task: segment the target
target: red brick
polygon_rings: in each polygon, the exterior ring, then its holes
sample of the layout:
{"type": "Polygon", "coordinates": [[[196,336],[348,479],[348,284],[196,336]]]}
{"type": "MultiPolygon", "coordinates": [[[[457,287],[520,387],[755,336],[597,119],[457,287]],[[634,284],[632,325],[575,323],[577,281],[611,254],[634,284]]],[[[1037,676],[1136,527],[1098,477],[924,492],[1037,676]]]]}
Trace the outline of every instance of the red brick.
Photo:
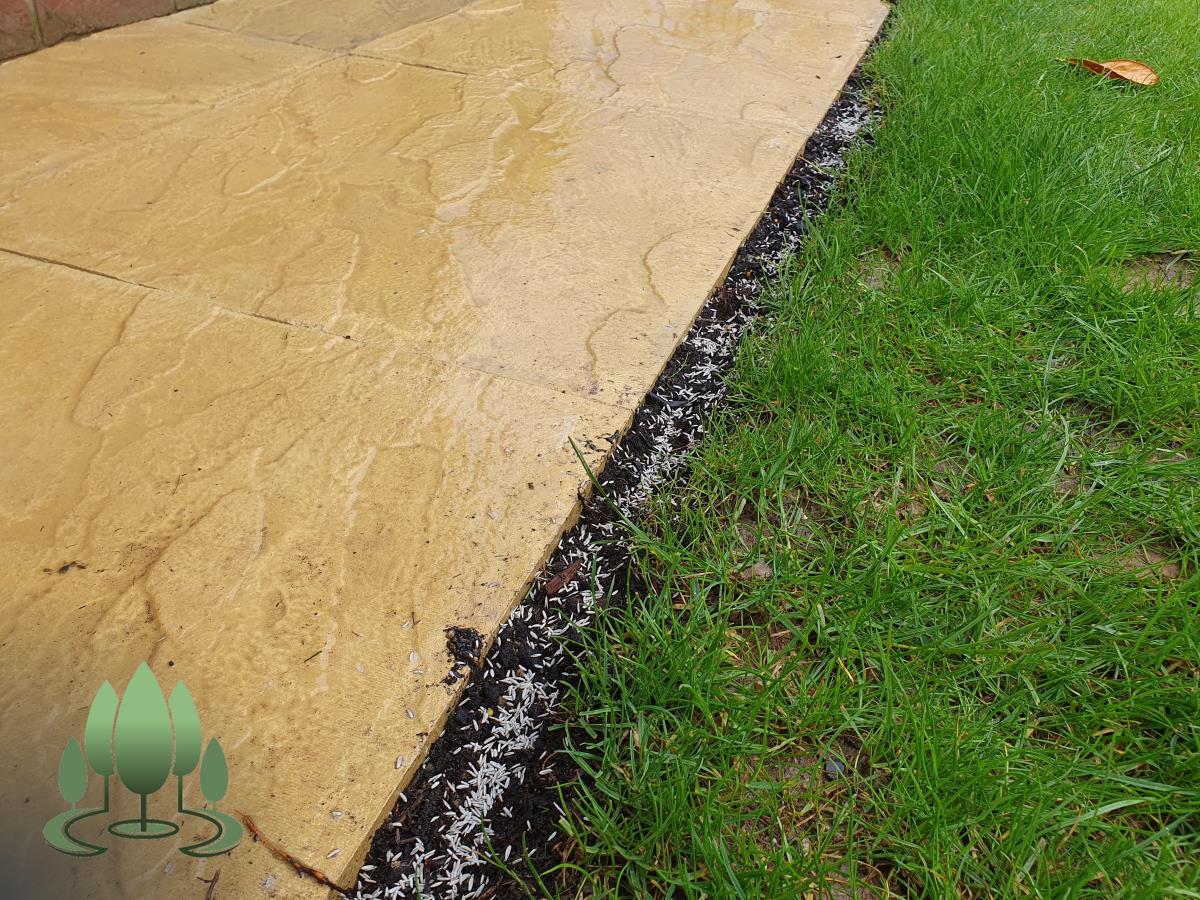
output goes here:
{"type": "Polygon", "coordinates": [[[69,35],[84,34],[101,29],[168,14],[174,11],[174,0],[36,0],[38,7],[43,39],[46,44],[50,45],[69,35]]]}
{"type": "Polygon", "coordinates": [[[5,59],[39,48],[40,42],[35,21],[28,0],[0,0],[0,59],[5,59]]]}

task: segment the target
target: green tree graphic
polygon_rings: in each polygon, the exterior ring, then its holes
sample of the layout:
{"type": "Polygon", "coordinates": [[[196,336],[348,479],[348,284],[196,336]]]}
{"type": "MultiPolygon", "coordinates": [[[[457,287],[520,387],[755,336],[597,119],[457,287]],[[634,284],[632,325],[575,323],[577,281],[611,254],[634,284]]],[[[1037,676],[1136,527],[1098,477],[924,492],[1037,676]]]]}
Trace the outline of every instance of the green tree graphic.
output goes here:
{"type": "Polygon", "coordinates": [[[60,792],[73,809],[83,798],[87,791],[88,773],[82,749],[75,738],[71,738],[65,748],[61,756],[58,773],[58,784],[60,792]]]}
{"type": "Polygon", "coordinates": [[[143,662],[137,669],[126,688],[117,713],[114,737],[114,754],[116,771],[126,788],[140,796],[140,833],[148,836],[147,799],[165,784],[172,765],[172,732],[170,714],[161,690],[149,666],[143,662]]]}
{"type": "Polygon", "coordinates": [[[117,694],[111,683],[105,681],[98,690],[92,703],[85,725],[84,744],[88,763],[95,772],[104,777],[104,799],[103,808],[106,812],[110,807],[110,778],[114,774],[113,747],[113,733],[119,702],[117,694]]]}
{"type": "Polygon", "coordinates": [[[190,692],[181,680],[175,685],[168,702],[175,733],[175,759],[172,771],[177,778],[177,806],[180,811],[184,811],[183,792],[183,777],[194,771],[200,760],[202,748],[202,729],[198,711],[190,692]]]}
{"type": "Polygon", "coordinates": [[[207,810],[184,810],[185,814],[207,820],[217,827],[217,834],[198,843],[180,848],[183,854],[198,857],[210,857],[229,852],[239,843],[244,833],[241,823],[227,814],[216,809],[216,804],[225,796],[228,786],[228,771],[226,759],[218,740],[211,739],[204,753],[199,774],[201,792],[211,805],[207,810]]]}
{"type": "Polygon", "coordinates": [[[72,835],[71,829],[85,819],[110,813],[110,779],[115,773],[126,788],[140,797],[140,816],[107,825],[108,833],[125,838],[161,838],[180,832],[180,823],[148,817],[148,797],[162,788],[171,773],[177,778],[177,810],[182,816],[201,820],[215,829],[196,842],[179,848],[181,853],[201,859],[231,852],[245,834],[241,822],[215,808],[228,791],[228,765],[219,741],[214,738],[204,747],[200,716],[193,698],[183,681],[177,682],[167,700],[147,663],[140,664],[120,697],[109,682],[104,682],[95,695],[86,720],[83,746],[72,737],[61,754],[57,786],[71,808],[51,818],[43,828],[43,836],[54,850],[80,858],[106,853],[105,846],[88,843],[72,835]],[[201,792],[210,805],[208,809],[187,809],[184,805],[184,778],[196,771],[198,765],[201,792]],[[87,794],[90,767],[104,778],[104,807],[81,809],[76,806],[87,794]]]}
{"type": "Polygon", "coordinates": [[[200,772],[200,782],[201,792],[213,807],[225,796],[228,786],[228,771],[226,759],[218,739],[211,739],[205,752],[200,772]]]}

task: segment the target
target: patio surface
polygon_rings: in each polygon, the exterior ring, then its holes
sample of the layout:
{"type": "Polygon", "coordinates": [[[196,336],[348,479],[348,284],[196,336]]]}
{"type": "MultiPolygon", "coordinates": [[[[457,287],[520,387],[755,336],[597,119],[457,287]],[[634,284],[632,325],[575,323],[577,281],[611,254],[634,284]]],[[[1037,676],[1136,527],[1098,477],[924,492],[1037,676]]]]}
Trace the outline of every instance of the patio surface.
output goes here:
{"type": "Polygon", "coordinates": [[[446,627],[495,633],[573,515],[584,475],[569,438],[599,467],[612,433],[621,431],[886,15],[878,0],[510,0],[499,2],[360,0],[220,0],[216,5],[100,33],[0,65],[0,424],[6,435],[0,457],[0,792],[5,804],[0,869],[19,896],[205,897],[203,878],[221,870],[217,897],[325,895],[247,838],[230,856],[201,863],[180,855],[171,841],[115,841],[103,857],[72,861],[45,846],[40,825],[65,806],[54,787],[60,754],[105,678],[120,691],[138,663],[148,659],[166,693],[182,678],[230,759],[230,793],[221,808],[242,810],[288,851],[348,885],[370,837],[436,735],[461,685],[447,686],[446,627]]]}

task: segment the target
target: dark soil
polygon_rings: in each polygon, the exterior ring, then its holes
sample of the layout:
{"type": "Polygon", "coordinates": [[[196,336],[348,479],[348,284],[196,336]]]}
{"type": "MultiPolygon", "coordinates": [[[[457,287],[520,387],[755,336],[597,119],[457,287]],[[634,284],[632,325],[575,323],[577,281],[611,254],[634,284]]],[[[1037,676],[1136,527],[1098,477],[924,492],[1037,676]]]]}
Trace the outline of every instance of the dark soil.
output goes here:
{"type": "Polygon", "coordinates": [[[473,671],[477,668],[484,641],[483,636],[474,629],[455,626],[446,629],[447,640],[446,647],[453,662],[450,672],[442,682],[452,686],[464,677],[464,670],[473,671]]]}

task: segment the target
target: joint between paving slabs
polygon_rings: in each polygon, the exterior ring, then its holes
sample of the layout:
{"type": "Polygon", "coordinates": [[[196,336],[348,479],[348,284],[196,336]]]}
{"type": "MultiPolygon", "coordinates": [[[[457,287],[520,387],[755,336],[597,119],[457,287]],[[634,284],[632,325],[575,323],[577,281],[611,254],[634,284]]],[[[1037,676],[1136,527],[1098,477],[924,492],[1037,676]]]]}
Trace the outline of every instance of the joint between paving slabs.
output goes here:
{"type": "Polygon", "coordinates": [[[359,346],[365,346],[367,342],[348,334],[335,333],[322,326],[302,321],[284,319],[257,312],[249,312],[228,307],[223,304],[181,294],[149,284],[125,278],[101,271],[63,261],[24,252],[5,247],[0,247],[0,252],[31,262],[68,269],[89,276],[144,290],[165,297],[178,296],[198,302],[209,302],[213,308],[230,315],[260,320],[275,325],[315,332],[333,338],[350,342],[359,346]]]}

